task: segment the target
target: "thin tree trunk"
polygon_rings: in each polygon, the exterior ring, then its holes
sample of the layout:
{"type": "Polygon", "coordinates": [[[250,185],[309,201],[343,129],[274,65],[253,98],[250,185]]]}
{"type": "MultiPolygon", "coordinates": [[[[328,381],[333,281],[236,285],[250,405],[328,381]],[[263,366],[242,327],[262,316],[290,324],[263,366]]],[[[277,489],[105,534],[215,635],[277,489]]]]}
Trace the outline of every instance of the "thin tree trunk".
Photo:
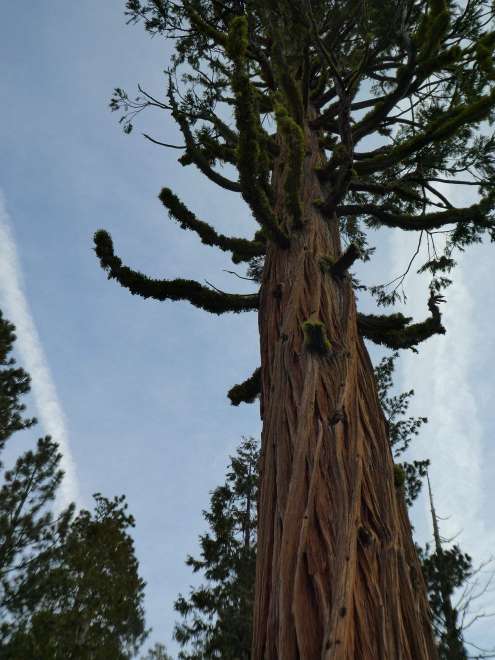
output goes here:
{"type": "MultiPolygon", "coordinates": [[[[325,221],[313,202],[326,196],[314,171],[323,157],[315,134],[307,131],[307,145],[302,192],[305,228],[293,236],[289,250],[270,248],[266,258],[259,316],[261,343],[262,389],[261,407],[263,422],[253,649],[253,660],[314,660],[319,659],[422,660],[436,657],[425,590],[403,498],[395,489],[393,461],[388,441],[386,424],[378,400],[371,361],[357,330],[354,294],[349,279],[338,280],[320,271],[319,258],[341,254],[338,220],[325,221]],[[313,354],[304,344],[302,324],[311,317],[324,322],[331,345],[328,355],[313,354]]],[[[288,171],[283,148],[274,175],[277,217],[286,218],[284,183],[288,171]]]]}

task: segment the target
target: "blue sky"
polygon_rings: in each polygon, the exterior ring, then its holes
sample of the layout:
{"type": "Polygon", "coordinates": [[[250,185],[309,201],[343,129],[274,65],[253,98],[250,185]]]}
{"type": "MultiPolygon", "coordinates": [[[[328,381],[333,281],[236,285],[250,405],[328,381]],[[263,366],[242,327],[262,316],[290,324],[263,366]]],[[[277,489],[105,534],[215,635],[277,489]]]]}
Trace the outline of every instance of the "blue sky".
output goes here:
{"type": "MultiPolygon", "coordinates": [[[[147,587],[148,622],[154,629],[152,638],[164,641],[172,652],[173,599],[193,581],[183,559],[195,550],[209,491],[222,481],[227,458],[243,435],[259,436],[258,406],[230,407],[225,392],[259,365],[255,314],[211,316],[186,304],[146,302],[105,279],[92,250],[92,233],[102,226],[112,233],[117,251],[126,263],[155,276],[181,276],[208,280],[227,290],[249,291],[249,287],[221,271],[233,267],[225,255],[200,245],[198,239],[170,222],[156,197],[163,186],[169,185],[201,217],[228,233],[249,236],[254,228],[248,212],[233,193],[218,190],[192,169],[176,164],[177,153],[153,146],[140,136],[140,128],[167,142],[181,139],[167,114],[147,114],[127,138],[106,106],[116,85],[133,93],[138,82],[156,94],[163,93],[170,46],[160,38],[151,39],[140,27],[125,26],[122,0],[71,2],[50,0],[44,3],[10,3],[3,13],[0,55],[4,64],[0,113],[0,187],[18,254],[21,283],[47,372],[39,372],[41,390],[47,373],[56,389],[61,434],[73,461],[72,491],[86,507],[95,491],[110,495],[125,493],[137,522],[134,539],[147,587]]],[[[493,418],[493,368],[495,353],[493,332],[493,246],[476,246],[464,257],[446,306],[447,336],[431,339],[416,356],[407,355],[402,363],[400,386],[416,388],[415,410],[431,419],[415,448],[417,456],[433,458],[432,477],[440,515],[446,516],[445,537],[460,532],[459,542],[479,561],[488,557],[495,542],[493,418]]],[[[411,251],[403,237],[387,231],[379,237],[379,261],[362,269],[363,276],[396,275],[411,251]]],[[[425,284],[411,278],[407,312],[420,318],[426,314],[425,284]]],[[[19,308],[12,294],[12,278],[0,283],[0,304],[15,323],[19,308]]],[[[422,540],[430,535],[423,499],[414,509],[414,523],[422,540]]],[[[473,641],[490,642],[489,627],[483,623],[473,632],[473,641]]],[[[41,394],[32,405],[47,405],[41,394]]]]}

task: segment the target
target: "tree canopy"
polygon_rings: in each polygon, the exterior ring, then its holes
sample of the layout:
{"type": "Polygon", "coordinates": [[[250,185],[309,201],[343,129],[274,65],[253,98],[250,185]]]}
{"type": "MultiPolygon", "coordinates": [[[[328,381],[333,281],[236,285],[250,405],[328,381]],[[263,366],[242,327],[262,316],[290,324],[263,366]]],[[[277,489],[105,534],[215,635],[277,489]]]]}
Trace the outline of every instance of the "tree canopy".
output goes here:
{"type": "MultiPolygon", "coordinates": [[[[262,258],[268,240],[287,250],[293,234],[302,228],[300,189],[304,157],[302,130],[305,122],[317,132],[324,157],[318,173],[328,192],[326,199],[314,200],[329,221],[337,215],[343,236],[353,246],[341,264],[330,264],[322,254],[322,266],[343,273],[356,258],[369,259],[373,252],[369,233],[383,226],[417,233],[419,246],[426,246],[418,270],[431,273],[430,317],[418,324],[399,313],[388,316],[360,315],[359,326],[363,336],[391,348],[412,348],[433,334],[444,332],[438,307],[458,251],[487,235],[494,238],[494,136],[484,128],[492,123],[495,109],[493,5],[487,0],[458,3],[451,0],[368,1],[352,0],[245,1],[189,0],[184,2],[127,0],[128,22],[142,21],[147,31],[174,39],[175,51],[167,71],[167,97],[161,100],[141,88],[136,99],[117,87],[111,103],[112,110],[121,110],[124,129],[130,133],[137,114],[151,107],[170,112],[180,131],[183,145],[164,145],[181,149],[180,164],[195,166],[214,183],[243,197],[259,227],[250,241],[217,233],[211,224],[198,218],[168,187],[159,196],[169,215],[184,229],[196,232],[202,243],[230,252],[234,263],[262,258]],[[273,165],[282,148],[287,157],[286,212],[275,208],[276,191],[272,187],[273,165]],[[455,207],[445,183],[465,191],[475,189],[480,199],[469,207],[455,207]]],[[[114,253],[112,240],[105,231],[95,234],[96,252],[104,269],[132,293],[161,300],[184,300],[213,313],[248,311],[258,307],[258,295],[231,295],[186,279],[154,280],[125,266],[114,253]]],[[[380,304],[392,304],[400,297],[402,277],[388,286],[374,282],[368,287],[380,304]]]]}

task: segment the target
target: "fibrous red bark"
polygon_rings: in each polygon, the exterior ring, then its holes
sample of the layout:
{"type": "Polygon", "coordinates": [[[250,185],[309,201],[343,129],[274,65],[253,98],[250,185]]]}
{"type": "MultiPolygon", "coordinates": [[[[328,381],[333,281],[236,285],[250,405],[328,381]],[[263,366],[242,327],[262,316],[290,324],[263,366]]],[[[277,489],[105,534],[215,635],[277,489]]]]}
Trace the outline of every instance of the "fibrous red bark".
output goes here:
{"type": "MultiPolygon", "coordinates": [[[[289,249],[271,246],[266,256],[259,317],[261,343],[262,409],[263,424],[253,659],[257,660],[336,659],[424,660],[436,657],[426,593],[402,495],[394,483],[394,468],[385,420],[379,403],[372,365],[357,328],[355,298],[350,278],[334,278],[320,269],[320,257],[341,255],[338,220],[325,218],[313,203],[327,196],[315,171],[323,157],[315,134],[306,129],[307,147],[302,186],[304,228],[293,233],[289,249]],[[315,352],[305,345],[302,324],[309,319],[323,322],[331,346],[327,353],[315,352]]],[[[277,216],[282,226],[291,220],[284,202],[285,157],[283,148],[274,171],[277,216]]]]}

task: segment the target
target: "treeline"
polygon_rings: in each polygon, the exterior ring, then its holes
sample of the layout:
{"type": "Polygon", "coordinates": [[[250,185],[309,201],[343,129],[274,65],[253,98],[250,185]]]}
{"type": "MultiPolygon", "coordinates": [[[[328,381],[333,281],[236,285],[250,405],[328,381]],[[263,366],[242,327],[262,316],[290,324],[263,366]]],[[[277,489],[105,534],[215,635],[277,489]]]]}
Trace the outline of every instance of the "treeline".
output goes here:
{"type": "MultiPolygon", "coordinates": [[[[134,519],[128,512],[124,495],[110,498],[96,493],[92,510],[76,511],[73,503],[59,511],[54,505],[63,476],[60,451],[56,441],[47,436],[39,438],[34,447],[19,455],[10,469],[0,462],[0,657],[5,660],[126,660],[134,657],[147,635],[144,616],[144,583],[140,576],[130,531],[134,525],[134,519]]],[[[35,425],[37,419],[26,417],[23,398],[30,390],[30,377],[14,360],[12,352],[15,340],[14,327],[0,312],[0,457],[7,443],[15,442],[14,435],[35,425]]]]}

